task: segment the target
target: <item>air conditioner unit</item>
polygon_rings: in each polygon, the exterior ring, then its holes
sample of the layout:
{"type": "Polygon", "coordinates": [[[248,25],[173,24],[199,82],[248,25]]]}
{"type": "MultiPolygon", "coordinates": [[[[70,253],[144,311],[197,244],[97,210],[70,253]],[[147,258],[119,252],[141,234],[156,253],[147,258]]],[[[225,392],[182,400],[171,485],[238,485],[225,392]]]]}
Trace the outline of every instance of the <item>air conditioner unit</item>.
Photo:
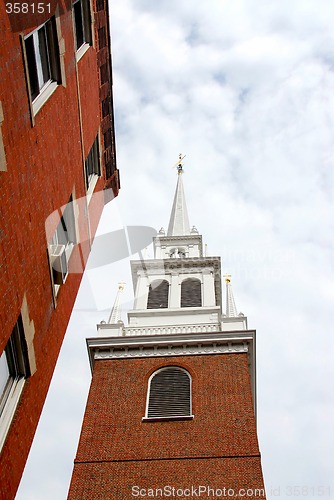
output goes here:
{"type": "Polygon", "coordinates": [[[63,284],[68,273],[68,266],[66,254],[65,249],[65,245],[50,245],[50,256],[52,268],[53,279],[55,284],[59,285],[63,284]]]}

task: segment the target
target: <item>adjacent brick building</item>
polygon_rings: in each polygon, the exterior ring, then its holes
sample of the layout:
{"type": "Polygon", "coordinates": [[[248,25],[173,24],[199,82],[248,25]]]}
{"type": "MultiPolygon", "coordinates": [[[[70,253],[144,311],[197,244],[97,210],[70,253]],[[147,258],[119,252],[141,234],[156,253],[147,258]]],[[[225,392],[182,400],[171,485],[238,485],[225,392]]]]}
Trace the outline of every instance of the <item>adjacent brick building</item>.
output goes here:
{"type": "Polygon", "coordinates": [[[226,309],[222,314],[220,257],[203,256],[202,237],[195,228],[189,226],[182,184],[182,166],[180,161],[177,187],[167,234],[162,228],[154,241],[155,259],[131,262],[135,298],[133,310],[128,313],[129,324],[126,328],[117,315],[118,296],[109,323],[98,325],[98,337],[87,340],[93,376],[69,492],[68,500],[151,498],[174,497],[183,498],[265,498],[260,455],[256,431],[255,330],[247,330],[247,318],[236,309],[229,276],[225,275],[226,309]]]}
{"type": "Polygon", "coordinates": [[[0,497],[9,500],[14,498],[33,438],[97,226],[104,204],[118,194],[119,180],[116,164],[112,97],[111,56],[108,5],[107,0],[65,0],[51,2],[0,2],[0,271],[0,322],[0,497]]]}

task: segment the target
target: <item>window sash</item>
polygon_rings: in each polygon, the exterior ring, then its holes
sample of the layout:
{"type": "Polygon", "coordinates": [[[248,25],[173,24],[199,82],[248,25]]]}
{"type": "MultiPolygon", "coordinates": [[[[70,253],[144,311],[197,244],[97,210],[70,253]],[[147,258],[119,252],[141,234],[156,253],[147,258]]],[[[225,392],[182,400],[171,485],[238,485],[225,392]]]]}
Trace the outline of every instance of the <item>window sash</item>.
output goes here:
{"type": "Polygon", "coordinates": [[[85,161],[85,168],[86,186],[87,190],[92,179],[95,175],[99,176],[101,175],[100,164],[99,140],[98,135],[97,134],[91,149],[85,161]]]}
{"type": "Polygon", "coordinates": [[[14,327],[11,335],[1,356],[1,373],[0,414],[1,415],[7,402],[10,391],[14,384],[22,378],[26,378],[30,376],[30,372],[27,347],[23,329],[21,315],[14,327]]]}
{"type": "Polygon", "coordinates": [[[25,50],[26,54],[31,95],[33,102],[52,81],[60,82],[60,75],[59,56],[58,43],[54,17],[53,17],[38,28],[32,33],[25,38],[25,50]]]}
{"type": "Polygon", "coordinates": [[[76,0],[73,4],[74,15],[75,31],[76,50],[79,50],[80,47],[86,43],[90,45],[92,44],[91,28],[91,24],[90,9],[89,0],[76,0]]]}
{"type": "Polygon", "coordinates": [[[11,384],[10,383],[12,379],[10,372],[8,363],[6,350],[4,350],[0,357],[0,415],[2,410],[3,401],[6,400],[8,392],[10,389],[11,384]]]}

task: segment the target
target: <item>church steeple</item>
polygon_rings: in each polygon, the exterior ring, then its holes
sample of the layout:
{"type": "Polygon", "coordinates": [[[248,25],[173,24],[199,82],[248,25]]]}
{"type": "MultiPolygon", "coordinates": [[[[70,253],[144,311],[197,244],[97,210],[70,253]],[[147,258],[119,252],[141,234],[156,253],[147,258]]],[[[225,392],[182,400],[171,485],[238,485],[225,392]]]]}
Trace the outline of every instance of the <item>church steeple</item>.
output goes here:
{"type": "Polygon", "coordinates": [[[167,234],[169,236],[181,236],[190,234],[190,228],[189,221],[184,192],[182,178],[183,171],[182,158],[183,160],[181,153],[179,156],[179,161],[177,166],[178,172],[178,178],[173,204],[169,224],[167,234]]]}
{"type": "Polygon", "coordinates": [[[231,275],[227,274],[225,275],[224,275],[226,286],[226,317],[231,318],[231,317],[235,317],[238,315],[237,311],[234,297],[231,282],[231,275]]]}
{"type": "Polygon", "coordinates": [[[120,299],[122,292],[123,294],[125,283],[123,282],[119,282],[118,285],[118,290],[113,307],[111,311],[110,316],[108,322],[108,324],[117,324],[120,320],[121,322],[121,303],[120,299]]]}

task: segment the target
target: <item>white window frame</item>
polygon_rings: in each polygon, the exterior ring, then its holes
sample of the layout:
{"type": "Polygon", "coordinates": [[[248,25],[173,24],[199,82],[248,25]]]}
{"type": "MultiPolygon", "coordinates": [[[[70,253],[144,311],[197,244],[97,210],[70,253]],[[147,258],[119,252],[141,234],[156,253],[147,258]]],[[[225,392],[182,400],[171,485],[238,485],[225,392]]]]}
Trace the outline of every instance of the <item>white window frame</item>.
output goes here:
{"type": "Polygon", "coordinates": [[[35,116],[61,83],[61,73],[58,34],[58,30],[55,15],[44,23],[23,38],[22,42],[26,71],[27,84],[29,93],[30,104],[33,118],[35,116]],[[44,55],[40,39],[40,34],[45,43],[45,50],[44,55]],[[43,73],[43,66],[48,74],[46,77],[43,73]],[[32,48],[27,46],[32,42],[32,48]]]}
{"type": "Polygon", "coordinates": [[[5,362],[7,365],[8,377],[6,385],[0,396],[0,452],[4,444],[19,401],[23,390],[26,379],[30,376],[30,370],[28,354],[28,349],[26,343],[21,315],[14,327],[11,335],[1,356],[3,362],[6,356],[5,362]],[[8,351],[11,351],[11,355],[16,361],[19,357],[21,362],[10,363],[14,366],[10,367],[8,359],[8,351]]]}
{"type": "Polygon", "coordinates": [[[76,60],[78,61],[92,45],[93,40],[92,25],[92,18],[90,0],[73,0],[73,13],[74,35],[74,39],[76,54],[76,60]],[[81,31],[82,39],[78,40],[79,32],[78,34],[78,29],[79,21],[81,31]],[[77,14],[79,14],[81,19],[78,19],[77,14]]]}
{"type": "Polygon", "coordinates": [[[149,378],[148,383],[146,402],[145,417],[141,418],[143,422],[147,422],[175,420],[193,420],[194,416],[192,412],[192,377],[190,373],[185,369],[179,366],[175,365],[169,365],[160,368],[154,371],[149,378]],[[150,417],[148,416],[149,406],[151,387],[151,383],[154,377],[162,371],[167,370],[172,368],[177,369],[184,372],[188,376],[189,380],[189,392],[190,404],[189,415],[162,416],[158,416],[150,417]]]}
{"type": "Polygon", "coordinates": [[[99,134],[97,134],[92,146],[86,159],[85,160],[84,171],[85,169],[85,182],[87,194],[88,204],[90,201],[93,193],[97,182],[101,174],[101,152],[99,134]],[[88,162],[92,160],[94,165],[93,168],[93,172],[87,172],[88,162]]]}

